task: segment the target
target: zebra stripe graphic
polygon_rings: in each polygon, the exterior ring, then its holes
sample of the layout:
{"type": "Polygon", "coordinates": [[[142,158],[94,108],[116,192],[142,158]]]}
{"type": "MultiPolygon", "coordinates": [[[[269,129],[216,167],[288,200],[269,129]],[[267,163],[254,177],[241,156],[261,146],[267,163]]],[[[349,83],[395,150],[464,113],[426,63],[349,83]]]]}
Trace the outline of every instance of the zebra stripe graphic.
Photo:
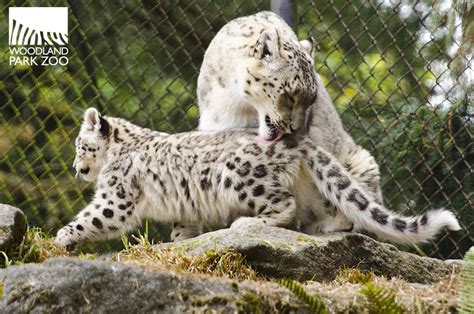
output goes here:
{"type": "Polygon", "coordinates": [[[67,33],[55,32],[49,32],[37,30],[24,25],[18,22],[12,18],[10,26],[10,37],[9,39],[10,45],[66,45],[68,42],[68,37],[67,33]]]}

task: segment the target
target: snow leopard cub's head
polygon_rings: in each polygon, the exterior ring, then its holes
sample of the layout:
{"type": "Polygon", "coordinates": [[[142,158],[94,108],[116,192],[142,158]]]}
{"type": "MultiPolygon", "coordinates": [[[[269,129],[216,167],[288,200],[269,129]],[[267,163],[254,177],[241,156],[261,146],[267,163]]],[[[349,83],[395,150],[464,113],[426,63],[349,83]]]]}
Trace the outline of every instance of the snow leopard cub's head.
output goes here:
{"type": "Polygon", "coordinates": [[[73,165],[76,171],[76,176],[81,176],[86,181],[94,181],[97,177],[105,161],[106,153],[109,142],[109,138],[110,126],[106,119],[103,118],[95,108],[88,108],[85,113],[79,134],[76,139],[75,143],[76,149],[76,154],[73,165]]]}
{"type": "Polygon", "coordinates": [[[267,29],[261,33],[255,44],[250,47],[250,60],[247,66],[244,91],[248,102],[253,104],[259,115],[259,134],[266,139],[271,139],[276,137],[275,133],[279,131],[286,133],[292,133],[300,129],[304,126],[306,111],[315,101],[317,94],[316,74],[312,57],[313,37],[299,42],[288,38],[280,33],[278,29],[267,29]]]}

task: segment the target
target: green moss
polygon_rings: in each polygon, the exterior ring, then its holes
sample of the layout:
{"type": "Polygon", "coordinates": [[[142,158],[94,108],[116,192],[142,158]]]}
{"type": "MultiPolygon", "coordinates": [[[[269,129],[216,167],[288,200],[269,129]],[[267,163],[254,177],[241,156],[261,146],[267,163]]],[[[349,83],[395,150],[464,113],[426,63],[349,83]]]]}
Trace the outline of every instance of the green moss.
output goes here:
{"type": "Polygon", "coordinates": [[[242,294],[240,299],[235,302],[240,311],[247,313],[256,313],[256,314],[272,312],[272,307],[263,297],[253,290],[245,290],[242,294]]]}
{"type": "Polygon", "coordinates": [[[93,260],[97,259],[98,255],[97,254],[89,253],[80,253],[78,257],[81,259],[89,260],[93,260]]]}
{"type": "Polygon", "coordinates": [[[318,246],[318,245],[317,241],[309,237],[302,235],[300,235],[296,237],[296,241],[299,243],[303,243],[304,244],[308,243],[313,245],[314,246],[318,246]]]}
{"type": "Polygon", "coordinates": [[[276,250],[278,248],[284,248],[288,250],[290,250],[293,248],[287,243],[282,241],[278,241],[262,240],[261,242],[265,244],[266,246],[270,247],[274,250],[276,250]]]}
{"type": "Polygon", "coordinates": [[[189,251],[194,249],[200,246],[205,243],[212,242],[216,243],[215,242],[219,239],[216,237],[210,237],[206,238],[203,238],[190,241],[190,240],[183,242],[185,243],[180,243],[176,245],[176,248],[181,249],[184,251],[189,251]]]}
{"type": "Polygon", "coordinates": [[[281,248],[286,248],[288,250],[292,250],[292,246],[287,243],[283,241],[273,241],[274,246],[281,248]]]}
{"type": "Polygon", "coordinates": [[[275,248],[274,244],[267,240],[262,240],[261,242],[265,244],[273,249],[275,249],[275,248]]]}
{"type": "Polygon", "coordinates": [[[208,297],[191,297],[191,304],[194,306],[203,307],[201,306],[211,305],[228,304],[226,303],[230,302],[230,298],[228,296],[220,295],[214,295],[216,296],[208,297]]]}
{"type": "Polygon", "coordinates": [[[375,277],[375,274],[371,272],[362,272],[360,269],[356,268],[344,268],[339,271],[339,272],[335,280],[336,282],[343,283],[354,283],[365,284],[373,281],[375,277]]]}

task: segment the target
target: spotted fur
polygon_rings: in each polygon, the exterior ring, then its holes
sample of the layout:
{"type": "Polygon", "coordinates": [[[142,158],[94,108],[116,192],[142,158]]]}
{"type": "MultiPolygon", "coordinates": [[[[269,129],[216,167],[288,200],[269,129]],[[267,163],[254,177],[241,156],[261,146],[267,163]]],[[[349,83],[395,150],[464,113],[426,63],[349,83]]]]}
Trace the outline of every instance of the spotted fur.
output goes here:
{"type": "MultiPolygon", "coordinates": [[[[271,125],[276,125],[282,132],[307,131],[314,144],[328,151],[340,161],[366,191],[372,195],[379,203],[383,202],[380,185],[380,174],[378,165],[369,152],[357,144],[344,129],[340,118],[319,75],[315,71],[311,54],[313,39],[299,41],[291,28],[277,15],[271,12],[261,12],[256,14],[235,19],[224,26],[211,42],[205,54],[198,80],[197,91],[200,114],[199,130],[223,130],[231,128],[258,127],[260,136],[266,139],[272,138],[275,129],[271,125]],[[267,116],[271,118],[269,123],[267,116]]],[[[363,229],[360,225],[355,229],[363,229]]]]}
{"type": "Polygon", "coordinates": [[[67,246],[89,239],[101,239],[115,237],[125,230],[133,229],[145,218],[176,223],[175,236],[180,237],[182,231],[190,237],[201,232],[197,227],[191,233],[185,224],[198,225],[205,223],[225,225],[233,221],[231,228],[238,228],[250,224],[265,224],[275,226],[287,226],[295,221],[303,222],[303,228],[314,228],[314,220],[322,226],[321,231],[329,231],[331,224],[355,223],[376,234],[395,242],[405,243],[426,241],[436,235],[443,226],[455,230],[460,226],[452,213],[446,210],[430,211],[420,217],[405,217],[392,213],[374,199],[331,153],[313,144],[310,138],[302,137],[295,141],[282,141],[274,143],[255,142],[256,133],[248,129],[237,129],[220,132],[192,132],[170,135],[139,127],[121,119],[101,116],[96,109],[91,108],[86,111],[80,133],[76,140],[76,156],[74,165],[79,175],[89,181],[96,181],[96,192],[90,204],[77,215],[73,221],[58,231],[55,242],[67,246]]]}
{"type": "Polygon", "coordinates": [[[299,41],[289,26],[277,15],[271,12],[261,12],[254,15],[235,19],[224,26],[212,40],[205,54],[198,79],[198,101],[200,113],[199,130],[219,130],[235,127],[259,127],[259,134],[266,139],[272,139],[276,127],[285,133],[292,133],[303,126],[306,111],[316,98],[316,78],[311,54],[312,46],[312,39],[299,41]]]}

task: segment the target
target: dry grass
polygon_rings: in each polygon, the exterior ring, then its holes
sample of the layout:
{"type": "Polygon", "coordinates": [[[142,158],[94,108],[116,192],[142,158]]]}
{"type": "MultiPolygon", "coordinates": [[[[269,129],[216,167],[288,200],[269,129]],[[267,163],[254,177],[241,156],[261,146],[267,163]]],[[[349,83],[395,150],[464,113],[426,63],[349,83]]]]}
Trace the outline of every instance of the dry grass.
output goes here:
{"type": "Polygon", "coordinates": [[[62,247],[58,246],[53,243],[53,239],[40,229],[35,227],[29,228],[28,229],[21,243],[14,252],[3,252],[3,258],[4,266],[8,266],[12,264],[33,263],[40,263],[52,257],[65,256],[71,256],[71,254],[62,247]]]}
{"type": "Polygon", "coordinates": [[[117,254],[114,260],[118,262],[133,264],[153,270],[168,270],[204,274],[241,280],[249,279],[253,280],[257,278],[255,271],[249,266],[241,254],[232,249],[220,251],[207,251],[205,254],[191,257],[178,248],[159,248],[146,243],[141,243],[130,247],[117,254]]]}
{"type": "Polygon", "coordinates": [[[346,311],[349,309],[363,309],[368,307],[367,299],[361,292],[368,283],[380,288],[391,291],[395,294],[397,303],[401,305],[410,313],[418,313],[449,312],[454,309],[459,309],[460,305],[459,290],[460,280],[460,276],[459,272],[454,272],[447,278],[439,282],[431,284],[427,284],[409,283],[401,279],[395,278],[389,279],[372,275],[370,281],[365,281],[366,277],[360,277],[360,271],[355,269],[341,270],[341,272],[335,281],[327,283],[309,282],[305,286],[308,292],[319,295],[326,301],[330,309],[337,311],[346,311]]]}

